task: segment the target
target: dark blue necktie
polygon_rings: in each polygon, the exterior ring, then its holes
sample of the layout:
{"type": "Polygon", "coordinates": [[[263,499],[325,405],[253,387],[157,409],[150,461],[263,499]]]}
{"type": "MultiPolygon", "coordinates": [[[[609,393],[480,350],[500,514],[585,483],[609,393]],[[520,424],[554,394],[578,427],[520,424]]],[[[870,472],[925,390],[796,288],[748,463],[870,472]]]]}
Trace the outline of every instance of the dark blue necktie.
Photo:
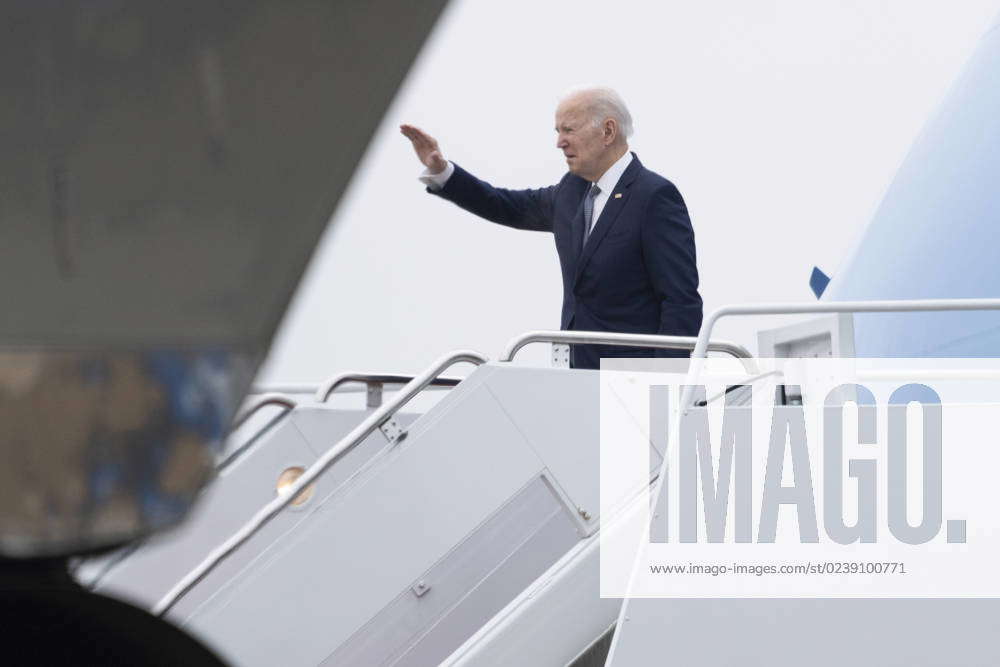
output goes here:
{"type": "Polygon", "coordinates": [[[590,233],[593,223],[594,201],[601,191],[597,184],[593,183],[585,198],[583,211],[584,219],[584,235],[583,239],[585,245],[590,233]]]}

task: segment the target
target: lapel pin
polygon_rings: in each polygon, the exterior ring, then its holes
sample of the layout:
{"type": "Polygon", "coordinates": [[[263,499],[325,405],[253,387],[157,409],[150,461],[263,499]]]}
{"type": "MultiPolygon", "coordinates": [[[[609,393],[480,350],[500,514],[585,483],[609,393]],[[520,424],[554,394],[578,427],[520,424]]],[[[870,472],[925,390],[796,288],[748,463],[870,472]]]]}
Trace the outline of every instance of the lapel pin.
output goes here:
{"type": "Polygon", "coordinates": [[[614,196],[615,199],[620,199],[622,196],[622,194],[620,193],[615,193],[614,196]]]}

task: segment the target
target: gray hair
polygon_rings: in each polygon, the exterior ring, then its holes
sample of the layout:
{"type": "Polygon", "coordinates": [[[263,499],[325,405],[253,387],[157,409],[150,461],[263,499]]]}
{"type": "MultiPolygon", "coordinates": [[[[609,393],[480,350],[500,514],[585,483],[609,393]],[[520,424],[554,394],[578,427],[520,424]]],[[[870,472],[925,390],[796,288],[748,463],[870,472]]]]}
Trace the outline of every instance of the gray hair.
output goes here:
{"type": "Polygon", "coordinates": [[[614,90],[608,87],[592,86],[580,86],[567,91],[560,100],[560,104],[573,97],[583,97],[587,100],[585,105],[595,127],[599,126],[608,118],[614,119],[620,128],[622,135],[627,138],[632,136],[634,130],[632,117],[620,95],[614,90]]]}

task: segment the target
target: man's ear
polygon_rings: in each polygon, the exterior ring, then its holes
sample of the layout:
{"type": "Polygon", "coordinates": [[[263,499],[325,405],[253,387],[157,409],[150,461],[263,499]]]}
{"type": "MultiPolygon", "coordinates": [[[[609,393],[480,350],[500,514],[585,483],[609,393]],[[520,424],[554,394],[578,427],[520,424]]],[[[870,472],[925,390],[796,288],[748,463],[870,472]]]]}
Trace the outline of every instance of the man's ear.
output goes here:
{"type": "Polygon", "coordinates": [[[614,119],[610,118],[604,122],[604,137],[608,145],[614,142],[618,133],[618,128],[617,123],[614,119]]]}

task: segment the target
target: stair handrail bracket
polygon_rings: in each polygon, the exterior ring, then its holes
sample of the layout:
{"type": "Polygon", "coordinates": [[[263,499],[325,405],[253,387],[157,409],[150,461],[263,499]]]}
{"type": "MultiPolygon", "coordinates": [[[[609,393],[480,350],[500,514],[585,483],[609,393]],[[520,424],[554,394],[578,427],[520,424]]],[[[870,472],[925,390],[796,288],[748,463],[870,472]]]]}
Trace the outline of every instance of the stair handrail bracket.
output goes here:
{"type": "Polygon", "coordinates": [[[214,550],[201,562],[179,581],[152,609],[153,615],[164,616],[189,592],[220,564],[273,519],[334,463],[352,450],[422,390],[433,382],[444,370],[457,363],[467,362],[476,365],[485,364],[489,359],[473,350],[459,350],[442,356],[404,386],[390,400],[374,411],[356,427],[321,456],[283,494],[279,495],[262,508],[247,522],[214,550]]]}

